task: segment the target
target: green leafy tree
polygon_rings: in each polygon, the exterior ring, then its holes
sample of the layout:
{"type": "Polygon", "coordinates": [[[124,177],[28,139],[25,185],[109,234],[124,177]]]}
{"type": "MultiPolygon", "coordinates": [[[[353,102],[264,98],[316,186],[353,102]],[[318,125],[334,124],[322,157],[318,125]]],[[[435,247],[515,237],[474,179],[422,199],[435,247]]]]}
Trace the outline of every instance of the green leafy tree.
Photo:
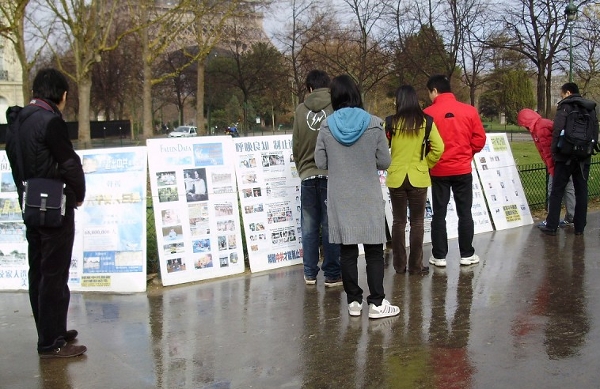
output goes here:
{"type": "Polygon", "coordinates": [[[517,69],[498,69],[490,75],[487,83],[488,89],[482,95],[480,99],[480,111],[483,116],[490,118],[497,118],[499,114],[504,113],[508,123],[515,124],[517,115],[520,109],[534,107],[536,102],[533,92],[533,85],[530,77],[525,71],[517,69]]]}

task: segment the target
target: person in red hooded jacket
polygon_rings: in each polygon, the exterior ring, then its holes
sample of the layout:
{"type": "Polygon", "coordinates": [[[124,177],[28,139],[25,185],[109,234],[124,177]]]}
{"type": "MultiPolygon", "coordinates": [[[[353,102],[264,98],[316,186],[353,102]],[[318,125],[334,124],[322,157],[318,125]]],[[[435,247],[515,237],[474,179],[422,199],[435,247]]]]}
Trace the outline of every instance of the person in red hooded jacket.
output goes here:
{"type": "MultiPolygon", "coordinates": [[[[530,133],[537,149],[541,157],[547,168],[550,178],[548,181],[548,195],[551,191],[552,187],[552,178],[554,175],[554,161],[552,157],[551,146],[552,140],[553,122],[549,119],[543,118],[536,112],[530,109],[523,109],[518,113],[517,120],[518,125],[526,128],[530,133]]],[[[566,209],[565,219],[560,222],[560,226],[567,226],[572,224],[575,207],[575,196],[572,178],[568,182],[563,199],[566,209]]],[[[546,219],[537,226],[542,227],[546,226],[546,219]]]]}

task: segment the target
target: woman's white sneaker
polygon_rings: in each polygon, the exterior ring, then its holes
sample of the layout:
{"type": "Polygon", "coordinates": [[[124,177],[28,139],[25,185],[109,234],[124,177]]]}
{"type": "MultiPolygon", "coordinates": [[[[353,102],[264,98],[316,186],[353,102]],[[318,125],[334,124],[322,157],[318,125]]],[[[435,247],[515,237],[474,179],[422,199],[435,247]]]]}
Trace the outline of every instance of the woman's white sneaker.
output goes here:
{"type": "Polygon", "coordinates": [[[400,313],[400,307],[392,305],[384,298],[380,306],[376,306],[373,304],[369,304],[369,318],[374,319],[389,317],[395,316],[400,313]]]}
{"type": "Polygon", "coordinates": [[[460,265],[462,265],[466,266],[475,264],[479,263],[480,259],[478,255],[476,254],[473,255],[469,257],[461,258],[460,263],[460,265]]]}
{"type": "Polygon", "coordinates": [[[429,263],[435,266],[440,267],[446,267],[446,259],[438,259],[433,256],[432,255],[429,259],[429,263]]]}
{"type": "Polygon", "coordinates": [[[360,316],[362,311],[362,302],[352,301],[348,306],[348,311],[350,316],[360,316]]]}

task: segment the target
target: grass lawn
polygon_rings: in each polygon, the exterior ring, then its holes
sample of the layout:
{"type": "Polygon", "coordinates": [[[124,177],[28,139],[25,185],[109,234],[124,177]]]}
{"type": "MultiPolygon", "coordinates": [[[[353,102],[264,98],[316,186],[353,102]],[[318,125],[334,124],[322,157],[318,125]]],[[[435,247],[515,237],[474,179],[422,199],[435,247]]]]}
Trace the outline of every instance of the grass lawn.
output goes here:
{"type": "Polygon", "coordinates": [[[519,166],[534,164],[539,164],[543,163],[543,162],[537,150],[533,141],[514,141],[510,143],[513,156],[515,160],[516,165],[519,166]]]}

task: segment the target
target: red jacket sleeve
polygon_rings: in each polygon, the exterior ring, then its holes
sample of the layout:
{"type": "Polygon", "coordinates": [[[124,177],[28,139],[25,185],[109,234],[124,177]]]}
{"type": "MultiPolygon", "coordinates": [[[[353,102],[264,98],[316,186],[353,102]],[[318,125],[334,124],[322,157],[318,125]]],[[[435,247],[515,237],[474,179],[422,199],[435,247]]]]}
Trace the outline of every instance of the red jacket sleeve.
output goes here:
{"type": "Polygon", "coordinates": [[[474,116],[472,119],[472,131],[471,146],[473,153],[473,155],[477,153],[482,150],[485,145],[486,141],[486,134],[481,120],[475,108],[474,110],[474,116]]]}

